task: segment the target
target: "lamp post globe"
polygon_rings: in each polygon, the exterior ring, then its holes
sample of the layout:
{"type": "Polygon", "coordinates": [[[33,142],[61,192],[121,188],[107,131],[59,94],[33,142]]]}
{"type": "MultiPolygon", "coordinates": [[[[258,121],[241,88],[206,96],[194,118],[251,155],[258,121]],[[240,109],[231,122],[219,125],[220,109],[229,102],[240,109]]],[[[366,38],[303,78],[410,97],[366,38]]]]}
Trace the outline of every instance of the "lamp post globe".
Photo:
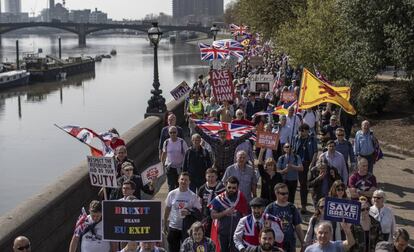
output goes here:
{"type": "Polygon", "coordinates": [[[215,42],[217,34],[220,30],[216,25],[217,24],[213,24],[213,25],[210,29],[210,31],[213,35],[213,39],[215,42]]]}
{"type": "Polygon", "coordinates": [[[158,88],[160,87],[158,69],[158,63],[157,50],[159,42],[161,38],[162,33],[159,27],[158,28],[158,23],[152,23],[152,27],[148,31],[148,37],[150,41],[154,48],[154,70],[153,89],[151,91],[152,96],[148,102],[148,106],[147,108],[145,117],[155,114],[162,114],[166,112],[166,108],[165,99],[162,95],[162,90],[158,88]]]}

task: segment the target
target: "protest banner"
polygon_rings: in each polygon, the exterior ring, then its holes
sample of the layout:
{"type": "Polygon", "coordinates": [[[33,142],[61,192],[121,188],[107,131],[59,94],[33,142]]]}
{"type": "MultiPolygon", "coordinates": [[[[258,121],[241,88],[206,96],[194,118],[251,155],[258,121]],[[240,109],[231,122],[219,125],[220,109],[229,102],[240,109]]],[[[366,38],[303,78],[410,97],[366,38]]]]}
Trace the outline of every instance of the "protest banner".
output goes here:
{"type": "Polygon", "coordinates": [[[185,81],[183,81],[175,88],[170,92],[174,99],[177,100],[179,99],[190,91],[191,89],[185,81]]]}
{"type": "Polygon", "coordinates": [[[250,77],[249,76],[250,84],[250,91],[257,92],[268,92],[272,86],[274,82],[274,76],[270,74],[255,74],[250,77]]]}
{"type": "Polygon", "coordinates": [[[360,224],[360,217],[361,203],[358,201],[349,200],[327,197],[325,199],[324,220],[326,220],[338,222],[342,222],[343,220],[348,223],[356,224],[360,224]]]}
{"type": "Polygon", "coordinates": [[[296,94],[292,91],[284,91],[283,93],[282,91],[281,97],[281,101],[285,103],[290,102],[296,100],[296,94]]]}
{"type": "Polygon", "coordinates": [[[234,88],[230,71],[226,70],[211,70],[210,73],[210,77],[212,85],[214,95],[217,101],[217,102],[228,101],[233,101],[234,99],[234,88]]]}
{"type": "Polygon", "coordinates": [[[114,159],[111,157],[101,157],[87,156],[87,160],[89,171],[91,185],[101,187],[105,187],[116,188],[118,187],[116,177],[116,169],[114,159]]]}
{"type": "Polygon", "coordinates": [[[158,164],[151,166],[144,170],[141,174],[143,185],[145,185],[147,184],[153,179],[159,178],[164,173],[164,169],[162,167],[161,163],[158,163],[158,164]]]}
{"type": "Polygon", "coordinates": [[[162,228],[161,217],[161,201],[149,201],[139,200],[131,201],[109,200],[104,200],[102,204],[103,238],[104,240],[113,241],[161,241],[162,228]]]}
{"type": "Polygon", "coordinates": [[[263,57],[261,56],[251,56],[250,59],[250,65],[254,68],[256,68],[263,65],[264,61],[263,62],[263,57]]]}
{"type": "Polygon", "coordinates": [[[273,150],[277,150],[279,142],[279,136],[277,133],[273,133],[261,131],[259,131],[258,130],[257,135],[256,147],[261,148],[268,148],[273,150]]]}

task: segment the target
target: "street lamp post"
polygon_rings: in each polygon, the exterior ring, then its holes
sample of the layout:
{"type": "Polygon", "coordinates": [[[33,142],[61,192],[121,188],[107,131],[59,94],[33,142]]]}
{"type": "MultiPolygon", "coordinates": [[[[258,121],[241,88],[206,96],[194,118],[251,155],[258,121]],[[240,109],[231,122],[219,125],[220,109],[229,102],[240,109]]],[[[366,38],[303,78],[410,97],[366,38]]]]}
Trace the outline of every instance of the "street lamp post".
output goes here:
{"type": "Polygon", "coordinates": [[[213,24],[213,25],[210,29],[210,30],[213,35],[213,39],[215,42],[217,34],[220,30],[216,25],[217,24],[213,24]]]}
{"type": "Polygon", "coordinates": [[[158,44],[161,38],[162,33],[159,27],[157,22],[151,24],[153,25],[148,31],[148,37],[150,41],[154,48],[154,74],[153,85],[154,89],[150,90],[152,95],[148,102],[148,106],[147,108],[145,117],[152,115],[160,115],[166,112],[165,98],[161,95],[162,91],[159,87],[160,87],[158,69],[158,63],[157,54],[158,44]]]}

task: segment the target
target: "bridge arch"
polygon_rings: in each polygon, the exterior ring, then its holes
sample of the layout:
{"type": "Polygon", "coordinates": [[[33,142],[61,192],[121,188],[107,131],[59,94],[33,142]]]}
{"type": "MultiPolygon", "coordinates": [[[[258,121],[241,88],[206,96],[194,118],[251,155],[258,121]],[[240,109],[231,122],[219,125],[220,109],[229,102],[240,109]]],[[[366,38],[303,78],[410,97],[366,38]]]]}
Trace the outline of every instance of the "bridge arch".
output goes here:
{"type": "Polygon", "coordinates": [[[26,28],[37,27],[48,27],[62,30],[77,34],[79,35],[79,32],[77,31],[75,26],[72,27],[64,25],[58,25],[61,23],[35,22],[32,22],[28,23],[18,23],[11,25],[8,26],[7,23],[3,23],[0,27],[0,34],[4,34],[13,31],[26,28]]]}

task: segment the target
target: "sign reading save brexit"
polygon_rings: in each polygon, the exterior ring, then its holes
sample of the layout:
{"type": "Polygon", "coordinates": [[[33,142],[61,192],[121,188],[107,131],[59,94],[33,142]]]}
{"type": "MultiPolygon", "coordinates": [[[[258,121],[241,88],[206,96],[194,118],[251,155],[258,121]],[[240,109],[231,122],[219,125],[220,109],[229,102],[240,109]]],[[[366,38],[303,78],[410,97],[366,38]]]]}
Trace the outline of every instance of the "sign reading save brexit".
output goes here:
{"type": "Polygon", "coordinates": [[[356,224],[360,224],[360,215],[361,203],[357,201],[326,197],[325,199],[324,220],[326,220],[338,222],[342,222],[343,220],[348,223],[356,224]]]}
{"type": "Polygon", "coordinates": [[[161,241],[161,234],[162,230],[161,225],[161,201],[147,201],[141,200],[131,201],[109,200],[105,200],[103,203],[102,219],[103,223],[103,239],[111,241],[161,241]]]}
{"type": "Polygon", "coordinates": [[[234,87],[232,82],[232,78],[231,74],[229,70],[211,70],[210,73],[210,79],[211,79],[214,96],[216,98],[217,102],[228,101],[233,101],[234,99],[234,87]]]}
{"type": "Polygon", "coordinates": [[[116,188],[118,187],[116,177],[116,172],[114,159],[111,157],[101,157],[87,156],[87,161],[88,165],[91,184],[94,186],[103,187],[107,187],[116,188]]]}

